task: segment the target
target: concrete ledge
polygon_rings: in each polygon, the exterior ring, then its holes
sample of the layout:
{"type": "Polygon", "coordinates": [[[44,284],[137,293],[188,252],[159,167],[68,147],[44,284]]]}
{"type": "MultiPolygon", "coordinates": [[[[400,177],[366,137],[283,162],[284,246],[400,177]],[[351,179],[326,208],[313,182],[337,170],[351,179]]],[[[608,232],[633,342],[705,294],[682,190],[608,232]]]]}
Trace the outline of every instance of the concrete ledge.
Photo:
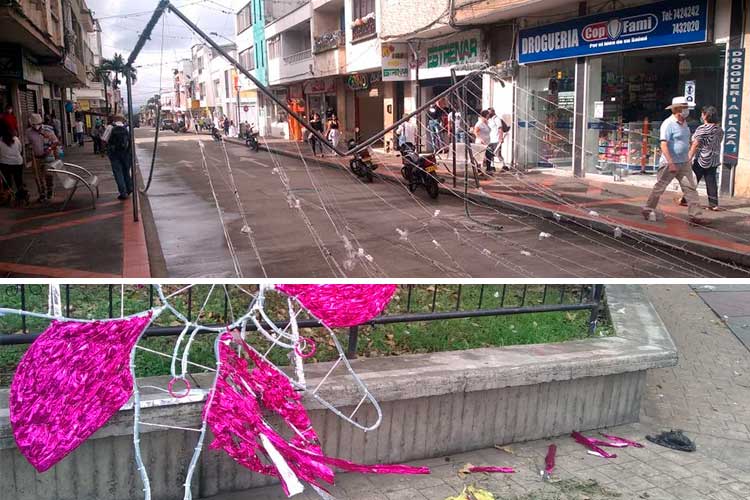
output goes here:
{"type": "MultiPolygon", "coordinates": [[[[676,365],[677,353],[671,338],[639,286],[607,286],[609,308],[616,336],[555,344],[519,346],[359,360],[352,364],[382,404],[384,417],[381,427],[370,433],[360,432],[311,401],[307,405],[327,453],[344,458],[368,462],[397,462],[438,456],[504,443],[515,442],[637,421],[648,369],[676,365]]],[[[7,416],[7,391],[0,393],[0,471],[14,471],[0,492],[0,500],[35,498],[137,498],[140,486],[132,463],[132,409],[124,409],[75,452],[45,474],[37,474],[16,450],[7,416]]],[[[154,485],[154,500],[181,498],[180,487],[197,435],[191,432],[144,428],[143,447],[154,485]]],[[[242,469],[222,454],[205,449],[195,479],[194,493],[199,497],[271,484],[270,480],[242,469]]],[[[189,403],[155,395],[144,397],[143,419],[149,421],[191,427],[198,427],[204,393],[198,389],[189,403]]],[[[344,377],[332,377],[324,396],[339,406],[351,408],[359,400],[344,377]]],[[[306,373],[313,386],[331,364],[322,363],[308,366],[306,373]]],[[[375,419],[374,408],[362,410],[360,418],[368,422],[375,419]]],[[[197,378],[201,386],[209,387],[211,377],[203,374],[197,378]]],[[[140,382],[166,384],[164,377],[140,382]]]]}

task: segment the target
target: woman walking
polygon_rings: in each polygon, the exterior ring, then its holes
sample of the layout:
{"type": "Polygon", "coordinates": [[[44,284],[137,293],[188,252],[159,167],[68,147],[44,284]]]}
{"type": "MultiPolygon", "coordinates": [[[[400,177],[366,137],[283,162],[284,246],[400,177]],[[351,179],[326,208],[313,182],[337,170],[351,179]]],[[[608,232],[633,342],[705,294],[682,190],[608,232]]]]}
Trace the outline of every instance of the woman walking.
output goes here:
{"type": "Polygon", "coordinates": [[[326,136],[331,145],[334,150],[337,146],[340,138],[340,132],[339,128],[340,126],[339,121],[336,114],[334,112],[328,121],[327,125],[327,129],[326,136]]]}
{"type": "MultiPolygon", "coordinates": [[[[313,115],[310,125],[312,129],[322,134],[324,129],[320,114],[316,112],[313,115]]],[[[313,152],[313,156],[317,156],[316,152],[316,148],[318,145],[318,139],[312,134],[310,134],[309,139],[310,144],[313,152]]],[[[322,145],[318,146],[322,157],[323,153],[322,145]]]]}
{"type": "MultiPolygon", "coordinates": [[[[718,110],[713,106],[707,106],[702,109],[701,117],[703,124],[697,127],[692,139],[689,156],[697,180],[696,185],[704,178],[709,202],[709,210],[716,211],[722,210],[718,204],[718,195],[717,172],[719,164],[721,145],[724,133],[719,123],[718,110]]],[[[680,205],[687,206],[687,202],[684,197],[680,201],[680,205]]]]}
{"type": "Polygon", "coordinates": [[[5,185],[9,190],[15,183],[15,203],[18,204],[28,201],[28,194],[25,189],[23,182],[23,147],[17,135],[13,132],[8,124],[4,121],[0,119],[0,174],[5,185]]]}
{"type": "Polygon", "coordinates": [[[488,122],[490,114],[488,110],[482,110],[478,118],[473,130],[475,137],[475,144],[485,147],[484,156],[484,168],[487,175],[493,175],[494,170],[492,162],[494,158],[494,151],[491,146],[491,128],[488,122]]]}

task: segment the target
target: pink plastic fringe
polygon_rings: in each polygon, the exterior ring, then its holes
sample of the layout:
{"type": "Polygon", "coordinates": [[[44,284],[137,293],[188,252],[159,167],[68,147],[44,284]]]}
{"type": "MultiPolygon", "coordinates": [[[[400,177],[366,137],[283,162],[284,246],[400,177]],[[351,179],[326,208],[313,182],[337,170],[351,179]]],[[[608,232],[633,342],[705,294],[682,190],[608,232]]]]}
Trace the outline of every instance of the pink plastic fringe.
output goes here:
{"type": "Polygon", "coordinates": [[[515,470],[511,467],[486,466],[475,466],[467,468],[467,471],[471,473],[483,473],[481,472],[490,473],[515,473],[515,470]]]}
{"type": "Polygon", "coordinates": [[[110,419],[131,398],[133,383],[129,368],[130,353],[141,334],[150,321],[150,313],[145,316],[87,323],[54,320],[23,356],[12,381],[9,400],[10,420],[18,449],[39,472],[46,471],[75,449],[110,419]]]}
{"type": "Polygon", "coordinates": [[[548,448],[548,452],[545,459],[545,471],[547,474],[551,474],[555,466],[556,450],[557,448],[555,444],[550,444],[548,448]]]}
{"type": "Polygon", "coordinates": [[[600,441],[598,440],[593,440],[587,437],[576,431],[572,431],[572,436],[577,442],[587,447],[594,453],[599,456],[603,458],[616,458],[616,455],[608,452],[600,448],[594,441],[600,441]]]}
{"type": "Polygon", "coordinates": [[[388,304],[396,290],[396,285],[372,285],[368,284],[348,285],[325,284],[321,285],[301,285],[285,284],[276,286],[277,289],[298,299],[300,303],[325,325],[331,328],[336,328],[354,326],[368,322],[382,312],[388,304]]]}
{"type": "Polygon", "coordinates": [[[239,464],[255,472],[279,478],[285,493],[289,492],[287,485],[275,466],[265,459],[266,455],[260,436],[264,435],[280,453],[298,478],[320,487],[322,482],[333,484],[334,472],[327,466],[333,466],[350,471],[381,474],[429,474],[429,468],[398,465],[362,465],[324,455],[319,440],[301,400],[301,396],[282,373],[235,335],[227,331],[222,336],[219,349],[220,371],[206,417],[209,426],[215,437],[209,448],[224,451],[239,464]],[[279,416],[287,426],[293,427],[289,442],[265,421],[262,411],[269,411],[279,416]],[[238,343],[248,359],[239,357],[230,345],[231,341],[238,343]]]}
{"type": "Polygon", "coordinates": [[[625,446],[629,446],[639,448],[643,448],[644,446],[643,444],[624,438],[612,435],[605,434],[600,432],[600,435],[608,439],[614,443],[623,443],[625,446]]]}

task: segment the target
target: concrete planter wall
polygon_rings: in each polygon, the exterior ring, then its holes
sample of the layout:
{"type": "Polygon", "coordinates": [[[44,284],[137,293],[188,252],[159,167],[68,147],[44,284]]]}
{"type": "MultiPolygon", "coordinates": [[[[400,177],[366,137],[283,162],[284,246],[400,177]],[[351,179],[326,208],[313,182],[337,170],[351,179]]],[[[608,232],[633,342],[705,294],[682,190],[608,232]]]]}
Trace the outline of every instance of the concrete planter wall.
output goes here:
{"type": "MultiPolygon", "coordinates": [[[[358,360],[352,364],[381,402],[384,414],[382,425],[372,433],[360,432],[310,401],[308,407],[327,454],[362,462],[399,462],[442,455],[505,443],[522,441],[637,421],[648,369],[676,365],[677,353],[667,331],[638,286],[608,286],[608,301],[616,336],[571,342],[358,360]]],[[[44,474],[38,474],[16,450],[8,420],[6,394],[0,393],[0,500],[47,499],[141,499],[141,485],[133,464],[132,411],[125,409],[75,452],[44,474]]],[[[181,499],[186,468],[197,439],[196,432],[146,429],[141,442],[151,478],[154,500],[181,499]]],[[[270,480],[242,469],[223,454],[205,449],[192,488],[197,498],[269,484],[270,480]]],[[[146,400],[142,418],[147,421],[198,428],[202,402],[165,402],[154,397],[146,400]]],[[[341,405],[355,406],[356,395],[340,380],[329,387],[327,397],[341,405]]],[[[306,372],[311,385],[327,370],[328,364],[311,365],[306,372]]],[[[363,420],[374,419],[374,409],[361,413],[363,420]]],[[[198,378],[204,388],[210,385],[209,377],[198,378]]]]}

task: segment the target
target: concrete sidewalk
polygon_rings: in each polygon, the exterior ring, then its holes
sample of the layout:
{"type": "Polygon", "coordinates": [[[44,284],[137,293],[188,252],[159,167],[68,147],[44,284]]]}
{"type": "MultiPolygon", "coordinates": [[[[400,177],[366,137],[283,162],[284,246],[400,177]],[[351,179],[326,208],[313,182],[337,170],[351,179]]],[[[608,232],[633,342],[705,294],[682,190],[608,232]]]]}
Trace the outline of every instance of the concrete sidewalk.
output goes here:
{"type": "MultiPolygon", "coordinates": [[[[481,204],[509,208],[551,219],[570,220],[612,234],[618,226],[624,236],[651,242],[677,245],[706,256],[750,266],[750,199],[723,197],[720,202],[727,211],[715,212],[705,211],[703,217],[711,222],[707,227],[698,227],[689,223],[687,209],[676,204],[673,199],[680,193],[669,189],[661,199],[659,219],[655,222],[645,221],[641,214],[641,208],[647,199],[650,189],[623,183],[605,182],[592,178],[575,178],[570,175],[558,175],[554,172],[533,171],[522,174],[498,173],[494,178],[482,177],[478,189],[472,179],[468,191],[469,198],[481,204]]],[[[319,162],[325,165],[348,169],[348,159],[331,156],[323,158],[312,156],[309,144],[280,139],[261,138],[261,147],[268,147],[280,154],[297,157],[302,153],[306,161],[319,162]]],[[[401,183],[401,159],[395,154],[375,153],[375,160],[380,165],[376,173],[385,179],[401,183]]],[[[463,196],[463,171],[458,172],[457,187],[453,189],[451,163],[448,159],[442,160],[439,174],[443,179],[442,190],[447,193],[454,191],[463,196]]],[[[239,139],[229,138],[230,142],[243,143],[239,139]]]]}
{"type": "Polygon", "coordinates": [[[750,285],[728,284],[720,285],[699,285],[693,288],[713,310],[716,314],[745,346],[750,352],[750,285]]]}
{"type": "Polygon", "coordinates": [[[132,198],[120,202],[108,158],[92,154],[92,144],[87,142],[82,149],[75,145],[66,148],[64,161],[76,164],[88,169],[98,176],[100,196],[96,209],[92,209],[88,191],[83,188],[78,190],[65,211],[59,211],[67,192],[57,190],[51,204],[44,206],[34,202],[37,197],[36,187],[30,170],[25,170],[25,182],[32,201],[31,205],[22,208],[0,207],[0,276],[69,278],[150,277],[150,269],[142,220],[134,223],[132,198]]]}
{"type": "MultiPolygon", "coordinates": [[[[617,458],[608,460],[588,455],[586,449],[567,436],[516,444],[499,443],[503,449],[492,448],[416,462],[412,465],[430,465],[433,474],[422,476],[376,476],[360,474],[339,474],[331,493],[338,499],[376,500],[441,500],[460,492],[464,485],[475,484],[494,493],[498,500],[600,500],[617,498],[623,500],[740,500],[750,498],[750,369],[750,355],[704,302],[687,285],[647,286],[647,293],[674,339],[680,353],[680,361],[677,367],[650,371],[647,381],[647,395],[642,404],[640,423],[609,429],[610,433],[645,443],[645,448],[616,449],[617,458]],[[644,436],[672,428],[684,430],[698,445],[695,453],[677,452],[649,443],[644,436]],[[457,473],[467,462],[476,465],[513,466],[516,474],[477,474],[461,478],[457,473]],[[539,471],[550,443],[557,443],[558,449],[554,480],[548,483],[541,482],[539,471]]],[[[279,486],[215,496],[211,500],[269,500],[286,498],[279,486]]],[[[308,500],[319,498],[316,494],[307,492],[297,498],[308,500]]]]}

